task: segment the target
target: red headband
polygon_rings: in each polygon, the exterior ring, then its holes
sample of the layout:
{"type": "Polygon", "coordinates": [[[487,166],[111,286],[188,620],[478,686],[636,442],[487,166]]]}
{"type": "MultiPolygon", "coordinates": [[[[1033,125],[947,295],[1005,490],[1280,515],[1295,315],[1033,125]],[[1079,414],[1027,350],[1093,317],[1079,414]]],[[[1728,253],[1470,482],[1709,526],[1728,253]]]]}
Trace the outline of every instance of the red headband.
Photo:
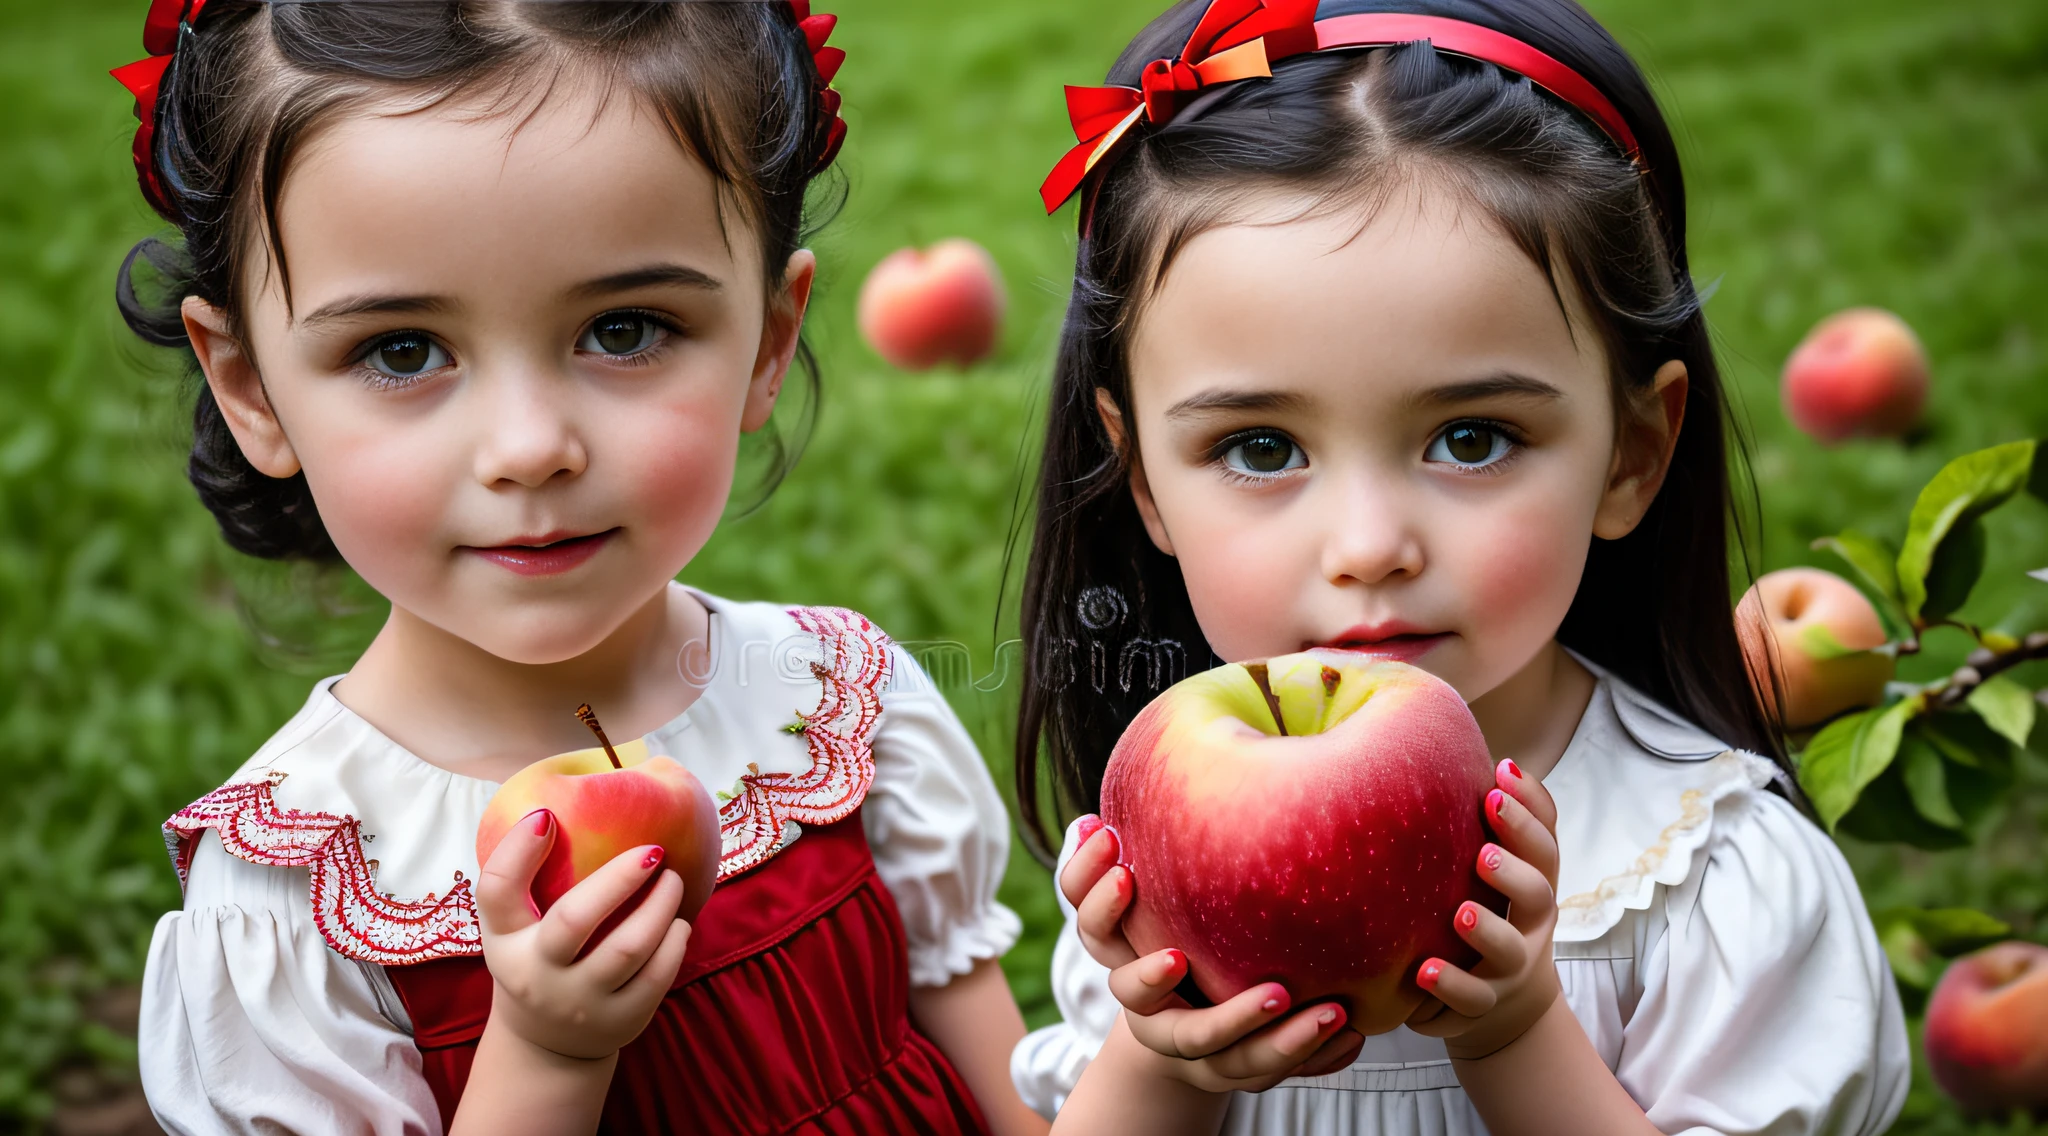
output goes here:
{"type": "Polygon", "coordinates": [[[1213,0],[1178,59],[1157,59],[1142,69],[1139,87],[1066,87],[1069,114],[1079,143],[1063,157],[1040,188],[1048,213],[1055,211],[1122,147],[1141,118],[1156,127],[1168,122],[1200,94],[1240,79],[1271,76],[1271,66],[1297,54],[1428,41],[1435,49],[1498,65],[1521,75],[1589,117],[1634,160],[1639,146],[1622,115],[1593,84],[1558,60],[1504,33],[1468,22],[1443,17],[1389,13],[1364,13],[1314,20],[1317,0],[1213,0]]]}
{"type": "MultiPolygon", "coordinates": [[[[111,70],[110,74],[134,95],[139,123],[133,146],[133,158],[143,194],[150,205],[167,218],[175,215],[156,168],[153,144],[157,102],[162,80],[172,61],[184,30],[197,27],[208,0],[152,0],[143,28],[146,58],[111,70]]],[[[810,13],[810,0],[786,0],[806,40],[823,88],[820,95],[832,120],[824,150],[813,172],[822,171],[836,158],[848,128],[839,114],[842,98],[829,86],[847,55],[842,49],[825,46],[837,20],[835,15],[810,13]]]]}

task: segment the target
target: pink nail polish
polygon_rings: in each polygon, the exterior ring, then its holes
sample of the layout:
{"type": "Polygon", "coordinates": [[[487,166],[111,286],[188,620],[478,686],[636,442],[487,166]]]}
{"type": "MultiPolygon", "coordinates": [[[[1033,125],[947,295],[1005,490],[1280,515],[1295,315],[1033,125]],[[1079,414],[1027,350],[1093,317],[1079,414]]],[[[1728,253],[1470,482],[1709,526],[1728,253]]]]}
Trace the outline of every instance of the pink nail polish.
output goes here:
{"type": "Polygon", "coordinates": [[[1519,780],[1523,779],[1523,774],[1518,764],[1509,758],[1505,763],[1510,774],[1514,779],[1519,780]]]}
{"type": "Polygon", "coordinates": [[[1481,861],[1488,870],[1498,870],[1503,862],[1503,850],[1496,845],[1489,843],[1483,847],[1481,854],[1481,861]]]}
{"type": "Polygon", "coordinates": [[[1076,839],[1076,850],[1086,845],[1093,836],[1104,827],[1104,823],[1098,814],[1088,814],[1079,818],[1077,822],[1076,839]]]}
{"type": "Polygon", "coordinates": [[[1488,815],[1495,821],[1500,821],[1500,813],[1507,796],[1498,788],[1490,790],[1486,798],[1486,807],[1488,815]]]}
{"type": "Polygon", "coordinates": [[[1170,971],[1184,971],[1186,967],[1186,957],[1183,952],[1177,949],[1169,948],[1166,952],[1170,971]]]}
{"type": "Polygon", "coordinates": [[[1285,1004],[1283,999],[1276,997],[1270,997],[1262,1003],[1262,1011],[1269,1013],[1275,1013],[1284,1008],[1285,1004]]]}
{"type": "Polygon", "coordinates": [[[1417,984],[1426,990],[1434,990],[1441,976],[1443,965],[1439,960],[1431,959],[1424,963],[1418,972],[1417,984]]]}
{"type": "Polygon", "coordinates": [[[548,810],[542,809],[536,811],[533,815],[532,833],[543,836],[549,832],[552,824],[552,813],[548,810]]]}
{"type": "Polygon", "coordinates": [[[660,865],[665,857],[665,850],[659,846],[652,847],[643,859],[641,865],[642,871],[651,871],[660,865]]]}
{"type": "Polygon", "coordinates": [[[1474,929],[1478,921],[1478,907],[1474,904],[1466,901],[1461,907],[1457,915],[1457,922],[1459,927],[1468,931],[1474,929]]]}

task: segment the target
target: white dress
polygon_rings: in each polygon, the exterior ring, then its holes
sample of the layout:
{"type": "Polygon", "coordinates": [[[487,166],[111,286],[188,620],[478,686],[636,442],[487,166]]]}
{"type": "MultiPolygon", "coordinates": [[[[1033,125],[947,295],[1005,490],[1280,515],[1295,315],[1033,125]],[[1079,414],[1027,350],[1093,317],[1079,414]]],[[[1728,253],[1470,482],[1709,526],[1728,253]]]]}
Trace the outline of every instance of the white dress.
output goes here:
{"type": "MultiPolygon", "coordinates": [[[[1778,771],[1761,758],[1729,748],[1597,668],[1597,688],[1567,749],[1544,783],[1558,805],[1561,864],[1554,954],[1565,1000],[1620,1083],[1663,1133],[1862,1136],[1882,1132],[1900,1112],[1908,1089],[1910,1058],[1898,994],[1853,877],[1835,845],[1768,786],[1778,771]]],[[[1402,1029],[1369,1038],[1353,1066],[1328,1076],[1290,1079],[1262,1094],[1235,1094],[1222,1130],[1230,1136],[1481,1136],[1487,1128],[1458,1083],[1441,1041],[1402,1029]]],[[[1014,1050],[1011,1073],[1025,1100],[1048,1117],[1057,1112],[1120,1012],[1097,965],[1078,941],[1070,905],[1068,921],[1054,952],[1053,987],[1065,1021],[1032,1033],[1014,1050]]],[[[1074,851],[1072,827],[1061,862],[1074,851]]]]}
{"type": "MultiPolygon", "coordinates": [[[[411,755],[333,697],[331,678],[317,685],[303,709],[209,799],[260,799],[266,812],[187,809],[166,825],[186,883],[184,907],[159,920],[147,960],[139,1035],[141,1079],[158,1122],[171,1134],[318,1133],[436,1134],[442,1128],[407,1018],[381,963],[476,952],[476,927],[467,884],[477,876],[474,833],[497,784],[448,773],[411,755]],[[324,817],[326,828],[307,838],[307,816],[324,817]],[[404,923],[377,917],[380,904],[408,917],[404,923]],[[274,821],[293,816],[301,836],[274,821]]],[[[938,986],[1009,949],[1022,929],[1017,916],[994,899],[1009,850],[1005,807],[975,747],[937,689],[911,659],[858,617],[822,608],[800,614],[858,621],[844,642],[869,653],[880,715],[854,748],[873,757],[860,814],[879,875],[902,914],[913,985],[938,986]]],[[[811,668],[830,647],[826,637],[780,606],[729,602],[697,593],[714,614],[711,649],[679,664],[704,689],[686,713],[645,737],[652,751],[674,756],[709,788],[746,794],[753,776],[816,770],[813,749],[791,726],[798,713],[824,706],[824,684],[811,668]]],[[[802,825],[772,809],[769,839],[742,850],[728,828],[722,873],[740,856],[755,864],[801,836],[802,825]]]]}

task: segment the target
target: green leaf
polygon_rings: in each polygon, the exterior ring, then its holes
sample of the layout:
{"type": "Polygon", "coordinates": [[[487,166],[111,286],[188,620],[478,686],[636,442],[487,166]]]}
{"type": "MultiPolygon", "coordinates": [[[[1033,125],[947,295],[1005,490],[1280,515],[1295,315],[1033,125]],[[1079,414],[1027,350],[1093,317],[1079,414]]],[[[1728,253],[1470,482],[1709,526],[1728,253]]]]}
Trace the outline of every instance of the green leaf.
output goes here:
{"type": "Polygon", "coordinates": [[[1799,646],[1814,660],[1827,660],[1862,653],[1844,645],[1824,624],[1814,623],[1802,630],[1799,637],[1799,646]]]}
{"type": "Polygon", "coordinates": [[[2008,938],[2013,932],[2011,925],[1986,913],[1967,908],[1941,908],[1912,911],[1907,921],[1932,950],[1946,957],[1954,957],[2008,938]]]}
{"type": "Polygon", "coordinates": [[[1888,768],[1897,752],[1905,722],[1920,711],[1925,702],[1916,695],[1883,708],[1846,715],[1823,727],[1808,745],[1799,760],[1799,784],[1830,831],[1853,808],[1861,791],[1888,768]]]}
{"type": "MultiPolygon", "coordinates": [[[[1839,822],[1836,831],[1869,842],[1897,843],[1928,850],[1943,850],[1967,847],[1971,836],[1963,829],[1943,826],[1927,819],[1916,804],[1904,776],[1910,757],[1896,761],[1865,788],[1849,811],[1839,822]]],[[[1957,767],[1950,766],[1945,772],[1953,774],[1957,767]]]]}
{"type": "Polygon", "coordinates": [[[1849,566],[1860,583],[1876,595],[1899,602],[1900,595],[1896,564],[1897,554],[1882,540],[1854,530],[1845,530],[1837,535],[1816,540],[1810,546],[1816,550],[1833,552],[1849,566]]]}
{"type": "MultiPolygon", "coordinates": [[[[1907,533],[1896,564],[1899,589],[1908,617],[1922,620],[1929,597],[1930,577],[1951,538],[1970,529],[1974,521],[2018,492],[2032,474],[2035,442],[2022,440],[1964,455],[1946,464],[1922,490],[1910,515],[1907,533]]],[[[1960,558],[1944,568],[1941,584],[1948,599],[1959,586],[1965,596],[1981,566],[1981,547],[1977,549],[1975,570],[1968,572],[1970,550],[1964,547],[1954,554],[1960,558]]]]}
{"type": "Polygon", "coordinates": [[[1919,991],[1931,991],[1936,977],[1936,956],[1932,949],[1918,933],[1909,918],[1884,919],[1885,912],[1873,917],[1878,926],[1879,937],[1896,980],[1919,991]]]}
{"type": "Polygon", "coordinates": [[[1900,756],[1901,776],[1916,812],[1927,821],[1944,828],[1960,831],[1965,824],[1949,798],[1944,760],[1939,750],[1919,737],[1910,737],[1902,744],[1900,756]]]}
{"type": "Polygon", "coordinates": [[[1941,545],[1928,572],[1925,586],[1926,598],[1920,613],[1923,619],[1930,621],[1941,619],[1961,608],[1982,575],[1988,549],[1988,536],[1980,518],[1954,531],[1941,545]]]}
{"type": "Polygon", "coordinates": [[[2024,748],[2035,723],[2037,704],[2032,693],[2019,683],[2001,675],[1996,675],[1980,683],[1965,699],[1966,705],[1978,715],[1989,728],[2016,746],[2024,748]]]}

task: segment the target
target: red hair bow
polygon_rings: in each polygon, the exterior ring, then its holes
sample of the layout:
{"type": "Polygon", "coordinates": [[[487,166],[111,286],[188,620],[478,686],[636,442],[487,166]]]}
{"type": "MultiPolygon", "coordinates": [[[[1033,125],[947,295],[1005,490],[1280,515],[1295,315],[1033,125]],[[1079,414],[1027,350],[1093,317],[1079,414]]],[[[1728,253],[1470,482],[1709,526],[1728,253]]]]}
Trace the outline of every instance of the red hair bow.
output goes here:
{"type": "MultiPolygon", "coordinates": [[[[197,26],[208,0],[153,0],[145,18],[144,37],[146,58],[111,70],[110,74],[134,96],[139,124],[131,151],[142,191],[149,204],[168,219],[176,215],[164,189],[155,164],[153,144],[157,104],[162,80],[174,57],[182,29],[197,26]]],[[[823,171],[836,158],[848,128],[839,113],[842,98],[829,86],[846,57],[845,50],[825,45],[837,21],[831,14],[812,14],[809,0],[787,0],[798,27],[803,32],[823,88],[821,93],[826,110],[832,117],[826,146],[813,172],[823,171]]]]}
{"type": "Polygon", "coordinates": [[[1247,78],[1271,76],[1271,64],[1309,52],[1429,41],[1436,50],[1495,64],[1521,75],[1593,119],[1633,160],[1639,148],[1623,116],[1597,87],[1558,60],[1502,32],[1452,18],[1394,13],[1359,13],[1315,21],[1316,0],[1213,0],[1178,59],[1154,60],[1141,71],[1141,87],[1065,88],[1069,113],[1079,144],[1067,151],[1040,188],[1048,213],[1058,210],[1125,143],[1141,118],[1156,126],[1167,123],[1205,89],[1247,78]]]}
{"type": "Polygon", "coordinates": [[[134,95],[139,123],[133,145],[133,157],[143,194],[150,205],[166,218],[174,214],[156,171],[153,155],[156,104],[162,79],[172,60],[183,25],[196,25],[207,0],[153,0],[145,19],[144,38],[146,58],[111,70],[111,75],[134,95]]]}

